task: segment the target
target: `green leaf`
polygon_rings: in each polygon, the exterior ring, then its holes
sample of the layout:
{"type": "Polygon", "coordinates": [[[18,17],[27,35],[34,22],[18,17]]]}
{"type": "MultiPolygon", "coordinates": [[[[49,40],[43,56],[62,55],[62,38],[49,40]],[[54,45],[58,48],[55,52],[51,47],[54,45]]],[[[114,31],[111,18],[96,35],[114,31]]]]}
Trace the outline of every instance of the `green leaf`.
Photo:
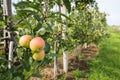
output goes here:
{"type": "Polygon", "coordinates": [[[16,77],[12,80],[22,80],[20,77],[16,77]]]}
{"type": "Polygon", "coordinates": [[[30,70],[30,66],[28,62],[27,64],[28,60],[26,63],[24,60],[21,60],[23,67],[26,71],[29,71],[30,70]]]}
{"type": "Polygon", "coordinates": [[[58,5],[62,5],[60,4],[61,2],[61,0],[56,0],[56,2],[58,5]]]}
{"type": "Polygon", "coordinates": [[[39,15],[36,13],[34,13],[34,18],[38,21],[40,21],[41,20],[40,15],[39,15]]]}
{"type": "Polygon", "coordinates": [[[32,30],[35,32],[39,30],[42,26],[43,25],[39,22],[38,21],[37,26],[32,30]]]}
{"type": "Polygon", "coordinates": [[[0,63],[5,63],[10,62],[6,59],[5,55],[1,55],[3,56],[0,56],[0,63]]]}
{"type": "Polygon", "coordinates": [[[20,6],[18,7],[22,8],[25,6],[28,6],[30,4],[26,1],[21,1],[16,4],[13,5],[16,7],[20,6]]]}
{"type": "Polygon", "coordinates": [[[50,44],[49,43],[45,41],[45,49],[44,47],[45,53],[48,53],[50,50],[50,44]]]}
{"type": "Polygon", "coordinates": [[[32,77],[40,78],[42,76],[38,73],[34,73],[33,72],[32,77]]]}
{"type": "Polygon", "coordinates": [[[59,12],[55,12],[54,14],[58,14],[65,17],[66,18],[70,20],[71,20],[68,16],[59,12]]]}
{"type": "Polygon", "coordinates": [[[70,13],[71,9],[71,4],[69,0],[63,0],[64,3],[69,13],[70,13]]]}

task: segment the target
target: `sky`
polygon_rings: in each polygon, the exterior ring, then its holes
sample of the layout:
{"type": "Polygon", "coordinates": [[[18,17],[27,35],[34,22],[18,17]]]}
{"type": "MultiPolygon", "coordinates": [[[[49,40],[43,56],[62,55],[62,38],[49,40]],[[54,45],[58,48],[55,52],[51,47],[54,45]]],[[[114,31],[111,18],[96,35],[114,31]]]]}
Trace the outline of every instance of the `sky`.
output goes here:
{"type": "Polygon", "coordinates": [[[96,0],[98,3],[99,9],[101,12],[105,12],[107,15],[107,21],[108,25],[120,25],[120,0],[96,0]]]}
{"type": "MultiPolygon", "coordinates": [[[[99,9],[101,12],[105,12],[107,14],[107,18],[106,16],[107,20],[107,24],[110,25],[120,25],[120,0],[96,0],[98,4],[99,8],[99,9]]],[[[13,3],[14,1],[14,3],[20,0],[12,0],[13,3]]],[[[13,10],[14,10],[14,9],[13,8],[13,10]]]]}

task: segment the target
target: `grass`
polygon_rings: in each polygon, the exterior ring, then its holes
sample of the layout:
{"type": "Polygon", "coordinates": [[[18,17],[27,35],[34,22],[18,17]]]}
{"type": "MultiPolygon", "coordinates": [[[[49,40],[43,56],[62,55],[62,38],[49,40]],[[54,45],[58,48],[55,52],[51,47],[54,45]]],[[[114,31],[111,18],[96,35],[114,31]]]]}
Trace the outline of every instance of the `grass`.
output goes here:
{"type": "Polygon", "coordinates": [[[75,75],[75,80],[79,79],[84,76],[80,70],[78,69],[74,70],[72,73],[74,77],[75,75]]]}
{"type": "Polygon", "coordinates": [[[88,64],[90,67],[90,73],[86,76],[88,76],[88,80],[120,80],[120,32],[110,29],[110,37],[104,40],[100,45],[100,55],[92,61],[88,62],[88,64]]]}

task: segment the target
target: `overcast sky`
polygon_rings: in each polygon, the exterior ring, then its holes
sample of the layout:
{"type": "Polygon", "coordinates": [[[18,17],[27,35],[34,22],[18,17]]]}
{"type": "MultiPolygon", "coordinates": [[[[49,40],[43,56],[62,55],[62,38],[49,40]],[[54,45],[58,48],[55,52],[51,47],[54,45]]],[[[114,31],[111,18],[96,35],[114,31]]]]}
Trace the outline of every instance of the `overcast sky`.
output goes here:
{"type": "Polygon", "coordinates": [[[98,4],[100,11],[105,12],[107,15],[108,13],[107,19],[107,23],[110,25],[120,25],[120,0],[95,0],[99,3],[98,4]]]}
{"type": "MultiPolygon", "coordinates": [[[[108,25],[120,25],[120,0],[96,0],[98,3],[99,8],[101,12],[105,12],[107,15],[108,13],[107,17],[107,21],[108,25]]],[[[16,2],[20,0],[12,0],[12,2],[16,2]]],[[[13,10],[14,10],[14,9],[13,8],[13,10]]]]}

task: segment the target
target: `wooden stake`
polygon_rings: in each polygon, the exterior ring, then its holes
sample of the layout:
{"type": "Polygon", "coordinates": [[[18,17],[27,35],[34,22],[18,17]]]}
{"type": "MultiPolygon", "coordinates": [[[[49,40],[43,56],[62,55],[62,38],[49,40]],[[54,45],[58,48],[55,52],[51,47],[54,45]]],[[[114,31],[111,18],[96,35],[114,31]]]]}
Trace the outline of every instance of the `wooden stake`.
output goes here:
{"type": "MultiPolygon", "coordinates": [[[[64,48],[63,51],[63,69],[66,74],[68,71],[68,53],[64,48]]],[[[65,41],[67,38],[66,34],[67,28],[67,26],[65,25],[63,25],[62,33],[62,37],[65,41]]],[[[61,9],[61,13],[62,13],[66,15],[67,15],[67,10],[63,2],[62,3],[61,9]]],[[[63,16],[61,16],[61,19],[65,22],[66,22],[66,18],[63,16]]]]}
{"type": "Polygon", "coordinates": [[[9,31],[12,30],[10,29],[12,27],[12,8],[11,8],[11,0],[3,0],[3,15],[4,15],[4,20],[5,20],[5,26],[4,26],[4,38],[9,37],[10,38],[10,40],[4,40],[4,47],[5,47],[5,50],[8,55],[8,60],[11,61],[8,63],[8,67],[10,69],[12,67],[12,62],[13,62],[13,46],[14,46],[14,40],[13,40],[14,39],[14,36],[13,36],[13,31],[9,31]],[[8,46],[10,46],[8,47],[8,46]],[[9,28],[9,29],[8,28],[9,28]],[[10,29],[10,30],[9,30],[10,29]]]}
{"type": "Polygon", "coordinates": [[[54,61],[54,80],[58,79],[57,78],[58,72],[58,66],[57,61],[58,63],[57,58],[57,42],[55,40],[54,47],[54,54],[55,52],[54,61]]]}
{"type": "Polygon", "coordinates": [[[14,42],[12,41],[10,41],[9,50],[8,61],[9,59],[8,68],[11,69],[13,60],[13,50],[14,42]]]}

